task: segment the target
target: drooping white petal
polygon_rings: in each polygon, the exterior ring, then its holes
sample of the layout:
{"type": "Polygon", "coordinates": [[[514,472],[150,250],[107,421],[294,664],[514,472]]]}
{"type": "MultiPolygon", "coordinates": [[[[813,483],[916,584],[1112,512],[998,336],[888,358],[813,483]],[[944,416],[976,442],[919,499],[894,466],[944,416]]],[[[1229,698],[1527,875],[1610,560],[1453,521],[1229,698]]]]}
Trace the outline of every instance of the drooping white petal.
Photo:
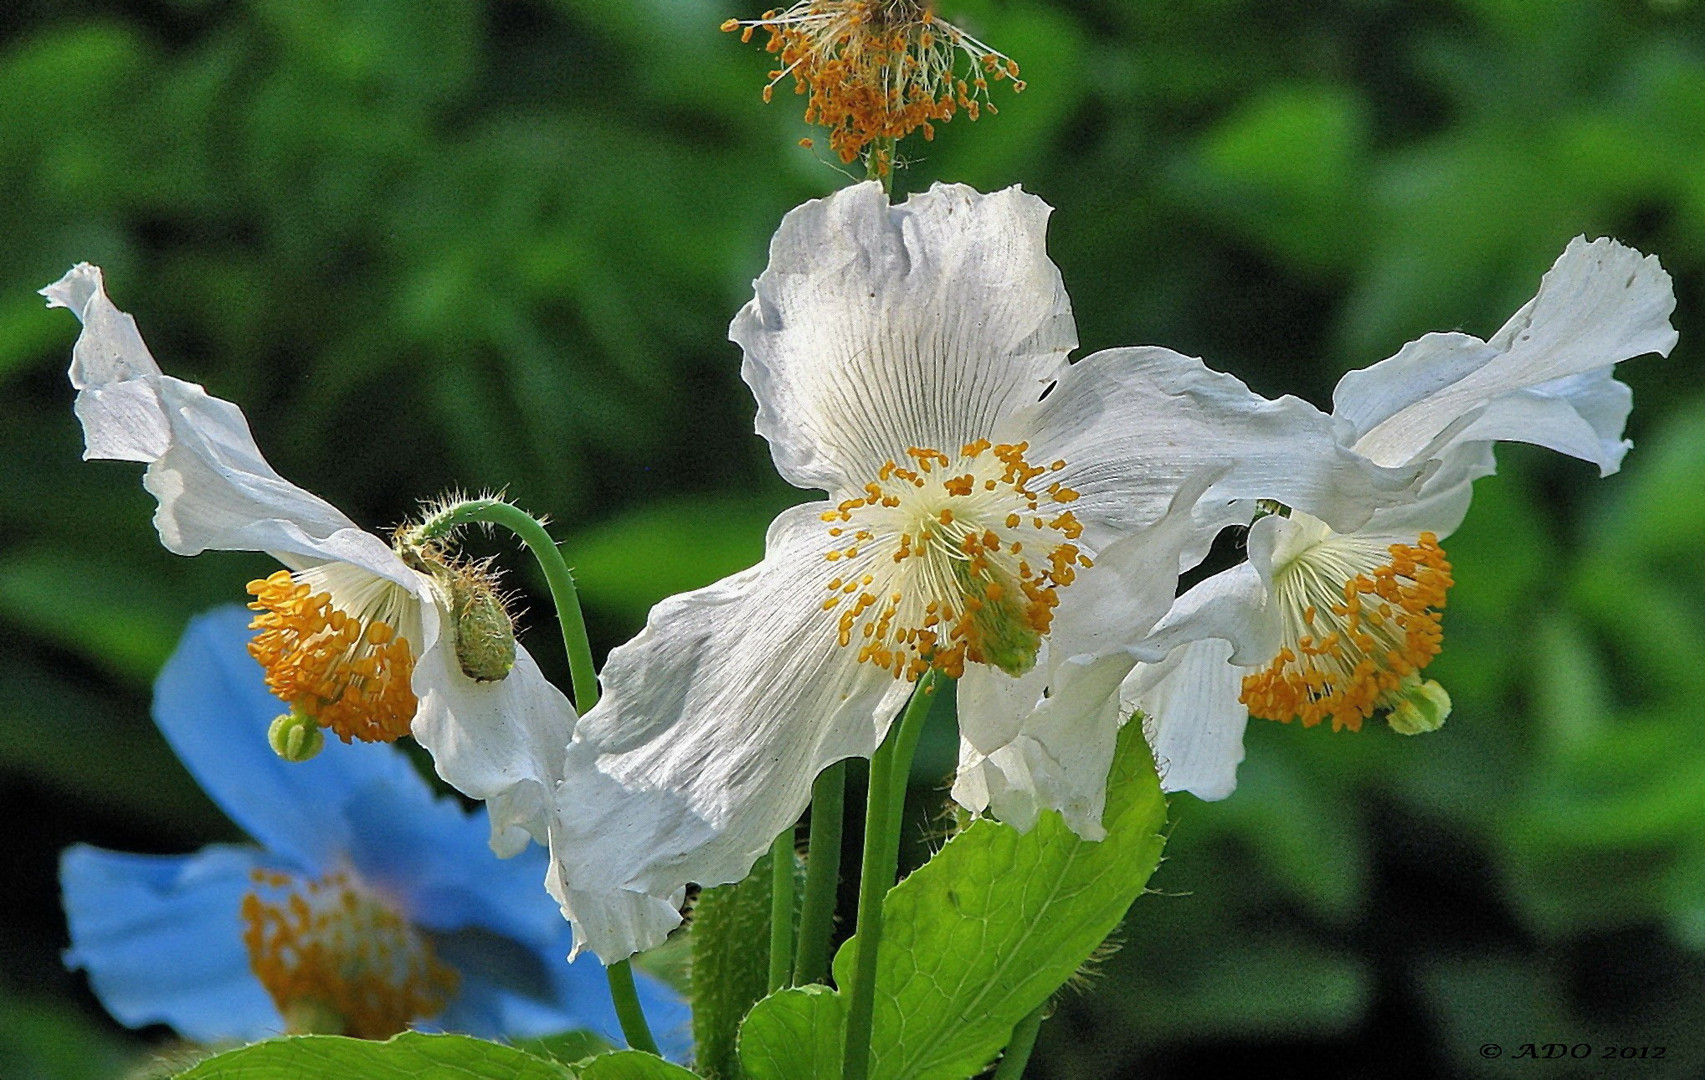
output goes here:
{"type": "Polygon", "coordinates": [[[1235,789],[1237,765],[1245,758],[1242,739],[1249,715],[1239,700],[1242,678],[1248,669],[1231,664],[1232,643],[1218,638],[1205,638],[1181,644],[1158,663],[1136,665],[1120,688],[1121,704],[1124,711],[1139,710],[1144,715],[1145,735],[1155,755],[1164,791],[1186,791],[1206,800],[1224,799],[1235,789]]]}
{"type": "Polygon", "coordinates": [[[485,683],[463,674],[453,643],[435,634],[416,663],[413,684],[419,703],[411,734],[430,752],[440,777],[464,794],[487,802],[494,852],[507,857],[526,848],[529,837],[546,844],[552,792],[561,775],[563,754],[573,732],[574,709],[563,693],[547,680],[525,648],[517,648],[514,666],[504,679],[485,683]]]}
{"type": "Polygon", "coordinates": [[[1675,305],[1670,279],[1655,259],[1604,237],[1590,242],[1578,236],[1543,278],[1538,294],[1486,343],[1465,334],[1431,334],[1411,343],[1390,359],[1344,376],[1334,393],[1334,413],[1354,428],[1355,449],[1382,464],[1399,465],[1423,453],[1439,454],[1438,440],[1468,438],[1478,410],[1489,409],[1488,425],[1471,438],[1518,438],[1586,457],[1608,472],[1618,463],[1621,421],[1616,396],[1603,383],[1614,363],[1648,353],[1667,355],[1678,337],[1668,319],[1675,305]],[[1526,392],[1523,408],[1491,408],[1509,395],[1526,392]],[[1591,440],[1581,436],[1581,424],[1593,433],[1591,440]],[[1559,381],[1602,373],[1581,382],[1559,381]]]}
{"type": "Polygon", "coordinates": [[[741,879],[779,833],[803,812],[816,773],[835,760],[872,754],[912,686],[837,644],[837,618],[821,606],[827,570],[820,515],[827,504],[812,504],[788,509],[772,523],[762,564],[706,588],[670,598],[654,608],[641,635],[612,652],[601,678],[605,696],[578,724],[557,795],[551,836],[558,896],[577,929],[577,940],[609,963],[657,943],[679,917],[663,911],[689,882],[709,886],[741,879]]]}
{"type": "Polygon", "coordinates": [[[144,485],[160,503],[155,521],[165,547],[179,554],[193,555],[209,549],[269,551],[296,568],[323,561],[344,561],[413,589],[416,579],[385,543],[358,528],[330,504],[281,478],[260,454],[242,412],[232,403],[208,395],[200,386],[162,374],[143,343],[132,318],[114,307],[104,292],[99,269],[84,262],[43,291],[51,306],[68,307],[85,324],[73,351],[70,378],[79,391],[76,409],[85,431],[87,458],[109,458],[147,462],[144,485]]]}
{"type": "Polygon", "coordinates": [[[1120,653],[1099,658],[1067,661],[1049,671],[1047,697],[1029,702],[1016,734],[988,752],[978,748],[977,740],[987,735],[978,720],[997,715],[1001,705],[1021,700],[1036,681],[1014,680],[995,669],[979,666],[968,670],[960,684],[961,740],[959,766],[952,793],[955,800],[975,811],[988,810],[1023,832],[1034,826],[1040,809],[1058,809],[1069,828],[1084,839],[1099,840],[1106,835],[1101,820],[1108,776],[1121,723],[1118,688],[1132,661],[1120,653]]]}
{"type": "Polygon", "coordinates": [[[1419,469],[1383,469],[1341,446],[1333,420],[1302,400],[1290,396],[1273,401],[1257,396],[1235,377],[1208,369],[1202,362],[1160,347],[1106,349],[1072,365],[1045,399],[1012,417],[1001,432],[1031,441],[1035,460],[1056,458],[1066,463],[1057,477],[1082,496],[1071,506],[1079,518],[1123,534],[1157,520],[1188,477],[1209,469],[1223,472],[1201,501],[1201,514],[1216,518],[1230,500],[1267,498],[1304,506],[1346,529],[1362,524],[1375,507],[1405,500],[1417,482],[1419,469]]]}
{"type": "Polygon", "coordinates": [[[964,444],[991,436],[999,418],[1040,396],[1077,343],[1068,298],[1044,247],[1048,205],[1015,187],[986,196],[961,185],[938,185],[894,207],[874,181],[804,204],[787,215],[772,242],[768,269],[756,280],[756,296],[735,316],[729,336],[745,350],[742,374],[758,399],[757,431],[769,441],[778,472],[798,486],[832,492],[869,483],[886,460],[905,461],[907,447],[929,447],[951,454],[964,444]]]}

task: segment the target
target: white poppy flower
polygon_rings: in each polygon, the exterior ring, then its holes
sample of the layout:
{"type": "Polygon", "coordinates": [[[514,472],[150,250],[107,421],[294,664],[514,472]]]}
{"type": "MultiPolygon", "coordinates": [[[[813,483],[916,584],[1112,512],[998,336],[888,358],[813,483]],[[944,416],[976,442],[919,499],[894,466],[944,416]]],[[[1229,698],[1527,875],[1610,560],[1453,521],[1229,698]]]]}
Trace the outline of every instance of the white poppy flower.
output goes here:
{"type": "Polygon", "coordinates": [[[1381,470],[1338,446],[1330,420],[1298,399],[1269,402],[1195,360],[1160,349],[1118,349],[1068,363],[1077,338],[1064,287],[1043,246],[1049,207],[1016,188],[985,196],[963,186],[937,186],[896,207],[870,182],[794,209],[781,224],[754,298],[735,318],[729,336],[744,349],[743,376],[758,400],[757,424],[784,479],[830,498],[784,511],[770,527],[761,564],[709,587],[659,603],[641,634],[609,656],[602,700],[577,726],[553,821],[554,889],[578,936],[608,963],[658,942],[676,922],[683,886],[736,881],[806,805],[814,775],[837,759],[871,755],[919,676],[932,667],[960,677],[962,735],[982,758],[962,778],[961,797],[1026,824],[1041,805],[1062,809],[1080,834],[1096,837],[1117,722],[1066,710],[1007,755],[1018,733],[1002,703],[1038,684],[1067,684],[1066,666],[1099,675],[1095,658],[1123,651],[1171,604],[1179,565],[1200,559],[1231,501],[1280,488],[1350,529],[1414,485],[1414,469],[1381,470]]]}
{"type": "Polygon", "coordinates": [[[1318,518],[1311,502],[1274,496],[1296,511],[1261,518],[1249,529],[1248,562],[1207,580],[1184,595],[1133,654],[1141,660],[1122,687],[1123,708],[1145,714],[1167,788],[1219,799],[1233,790],[1247,716],[1358,730],[1364,720],[1385,712],[1393,729],[1410,734],[1436,729],[1450,709],[1448,694],[1420,674],[1442,646],[1440,616],[1452,578],[1440,541],[1459,525],[1469,505],[1473,479],[1494,472],[1493,444],[1503,439],[1534,443],[1595,463],[1603,476],[1616,471],[1630,444],[1622,436],[1632,392],[1614,378],[1614,364],[1646,353],[1668,354],[1678,337],[1668,321],[1675,304],[1671,282],[1656,260],[1609,239],[1575,239],[1545,276],[1538,293],[1487,342],[1462,333],[1428,334],[1381,363],[1345,375],[1334,392],[1334,411],[1343,445],[1385,467],[1431,463],[1433,471],[1412,501],[1375,510],[1360,528],[1340,532],[1318,518]]]}
{"type": "Polygon", "coordinates": [[[445,781],[490,805],[493,848],[510,854],[525,846],[528,832],[544,837],[543,809],[573,723],[571,706],[520,648],[510,672],[500,680],[476,681],[461,670],[445,585],[405,562],[387,543],[357,527],[329,503],[281,478],[260,454],[241,409],[195,385],[161,373],[130,316],[116,308],[105,294],[100,270],[85,262],[42,291],[50,307],[66,307],[83,322],[69,372],[86,441],[85,458],[145,462],[144,486],[158,501],[155,523],[166,549],[188,556],[210,549],[268,551],[289,569],[250,584],[258,634],[250,649],[266,669],[268,684],[298,714],[349,739],[391,740],[410,732],[430,750],[445,781]]]}

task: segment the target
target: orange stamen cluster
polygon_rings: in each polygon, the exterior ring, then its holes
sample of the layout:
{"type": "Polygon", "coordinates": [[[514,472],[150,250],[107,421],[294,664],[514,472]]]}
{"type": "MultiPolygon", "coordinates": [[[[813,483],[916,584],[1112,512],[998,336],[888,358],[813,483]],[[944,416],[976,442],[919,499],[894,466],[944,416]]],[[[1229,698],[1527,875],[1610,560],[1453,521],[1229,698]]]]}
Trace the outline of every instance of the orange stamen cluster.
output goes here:
{"type": "Polygon", "coordinates": [[[265,669],[266,684],[274,694],[348,742],[353,738],[371,742],[392,741],[408,733],[418,704],[410,684],[414,663],[408,640],[386,621],[356,617],[336,606],[330,591],[320,591],[283,569],[265,579],[250,582],[247,589],[256,599],[247,606],[257,612],[250,628],[260,631],[249,644],[249,652],[265,669]]]}
{"type": "Polygon", "coordinates": [[[1305,588],[1289,592],[1276,580],[1287,623],[1283,647],[1266,669],[1243,678],[1241,699],[1252,716],[1288,722],[1294,717],[1311,727],[1330,717],[1334,730],[1357,730],[1376,710],[1392,708],[1399,686],[1429,664],[1442,648],[1441,614],[1452,583],[1451,568],[1434,533],[1421,533],[1416,545],[1394,544],[1389,547],[1390,561],[1342,579],[1339,596],[1310,597],[1305,588]]]}
{"type": "Polygon", "coordinates": [[[437,959],[428,940],[404,918],[341,872],[307,882],[286,875],[257,870],[252,873],[254,889],[243,897],[241,913],[251,968],[284,1016],[330,1016],[341,1024],[343,1034],[366,1039],[386,1039],[407,1029],[410,1023],[439,1015],[458,987],[458,974],[437,959]]]}
{"type": "Polygon", "coordinates": [[[837,639],[842,648],[858,644],[858,660],[890,670],[896,678],[917,679],[932,666],[952,676],[962,675],[966,662],[989,663],[1015,674],[1028,669],[1059,603],[1058,592],[1094,563],[1077,542],[1084,530],[1070,509],[1055,511],[1054,506],[1075,501],[1079,494],[1057,482],[1040,491],[1030,486],[1049,472],[1064,469],[1064,461],[1042,468],[1026,461],[1027,443],[995,445],[982,439],[962,447],[957,460],[934,448],[909,447],[905,465],[889,459],[861,492],[822,514],[830,542],[824,557],[840,571],[827,582],[823,611],[838,611],[837,639]]]}
{"type": "MultiPolygon", "coordinates": [[[[745,42],[760,28],[769,34],[766,50],[778,56],[781,66],[772,72],[763,97],[769,102],[777,83],[791,74],[797,94],[808,95],[805,120],[830,129],[829,144],[845,163],[853,162],[878,138],[898,139],[922,127],[927,140],[934,137],[933,122],[947,122],[962,109],[974,122],[983,110],[999,112],[988,96],[989,80],[1011,79],[1015,92],[1024,88],[1016,62],[934,15],[929,6],[916,0],[803,0],[784,11],[768,11],[760,20],[727,20],[724,31],[741,30],[745,42]]],[[[890,161],[878,161],[879,172],[886,174],[890,161]]]]}

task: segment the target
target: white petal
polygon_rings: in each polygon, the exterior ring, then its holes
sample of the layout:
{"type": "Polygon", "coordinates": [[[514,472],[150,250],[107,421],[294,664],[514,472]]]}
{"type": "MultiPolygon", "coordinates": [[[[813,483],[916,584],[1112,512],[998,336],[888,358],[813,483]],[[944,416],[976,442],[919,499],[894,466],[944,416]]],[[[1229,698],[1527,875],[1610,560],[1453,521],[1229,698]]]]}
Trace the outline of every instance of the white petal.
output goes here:
{"type": "Polygon", "coordinates": [[[1124,650],[1145,635],[1171,609],[1177,589],[1179,567],[1196,564],[1219,529],[1244,513],[1229,503],[1203,509],[1200,504],[1206,491],[1228,473],[1224,466],[1187,477],[1160,518],[1148,526],[1114,540],[1096,553],[1091,567],[1080,572],[1076,581],[1062,592],[1047,644],[1056,666],[1065,660],[1098,657],[1124,650]],[[1214,509],[1233,512],[1216,518],[1208,515],[1214,509]]]}
{"type": "Polygon", "coordinates": [[[344,561],[414,589],[416,579],[385,543],[358,528],[330,504],[281,478],[261,456],[241,411],[231,403],[208,395],[200,386],[161,374],[130,317],[113,306],[104,292],[98,268],[79,263],[63,280],[43,290],[51,306],[69,307],[85,324],[74,349],[70,377],[79,392],[75,410],[85,430],[86,456],[148,462],[143,484],[159,501],[155,522],[167,549],[190,556],[209,549],[270,551],[296,568],[323,561],[344,561]]]}
{"type": "Polygon", "coordinates": [[[1250,529],[1249,560],[1200,582],[1177,599],[1151,633],[1130,650],[1134,657],[1148,663],[1159,663],[1183,644],[1212,637],[1233,644],[1235,662],[1250,666],[1264,664],[1278,651],[1281,631],[1276,612],[1267,605],[1267,587],[1262,574],[1269,573],[1271,542],[1269,528],[1263,524],[1272,518],[1263,518],[1250,529]]]}
{"type": "Polygon", "coordinates": [[[1081,495],[1072,510],[1084,523],[1126,532],[1158,520],[1187,478],[1209,470],[1224,470],[1202,501],[1201,513],[1217,519],[1231,500],[1267,498],[1303,506],[1346,529],[1358,526],[1378,506],[1404,501],[1413,492],[1419,469],[1381,469],[1341,446],[1335,421],[1307,403],[1289,395],[1273,402],[1253,393],[1237,378],[1210,370],[1200,361],[1165,349],[1146,347],[1106,350],[1073,364],[1047,398],[1012,419],[1003,431],[1030,439],[1032,461],[1063,460],[1066,468],[1054,476],[1081,495]]]}
{"type": "Polygon", "coordinates": [[[1510,393],[1536,390],[1556,403],[1548,409],[1499,419],[1474,438],[1520,438],[1585,456],[1609,472],[1620,457],[1603,444],[1619,442],[1620,419],[1601,382],[1559,385],[1558,380],[1608,371],[1617,362],[1647,353],[1667,355],[1677,339],[1668,319],[1675,306],[1671,281],[1656,260],[1612,240],[1574,239],[1544,278],[1538,294],[1486,343],[1465,334],[1432,334],[1411,343],[1390,359],[1343,377],[1334,393],[1334,413],[1354,427],[1356,450],[1385,465],[1402,464],[1425,452],[1438,453],[1437,440],[1464,438],[1452,428],[1510,393]],[[1577,433],[1548,434],[1560,421],[1566,429],[1585,424],[1597,434],[1589,445],[1577,433]],[[1567,405],[1578,397],[1581,402],[1578,418],[1569,418],[1567,405]]]}
{"type": "Polygon", "coordinates": [[[1049,206],[1016,187],[985,196],[968,187],[939,185],[892,207],[878,184],[866,182],[790,211],[772,242],[769,266],[755,283],[756,295],[734,319],[729,336],[744,349],[743,376],[758,400],[757,431],[769,440],[777,470],[794,485],[833,491],[869,483],[886,460],[904,461],[907,447],[930,447],[953,455],[963,444],[992,436],[998,419],[1035,399],[1058,373],[1077,340],[1068,298],[1044,247],[1049,206]]]}
{"type": "Polygon", "coordinates": [[[660,941],[658,906],[634,897],[666,902],[690,882],[710,886],[741,879],[778,833],[804,810],[815,774],[837,759],[871,755],[912,686],[836,644],[837,619],[821,608],[827,564],[823,561],[821,503],[786,510],[771,527],[762,564],[714,585],[665,600],[654,608],[641,635],[612,652],[601,678],[606,696],[578,724],[555,805],[552,839],[560,895],[581,941],[607,962],[660,941]],[[593,912],[628,912],[605,929],[593,912]]]}
{"type": "MultiPolygon", "coordinates": [[[[1041,808],[1058,809],[1073,832],[1090,841],[1106,836],[1101,820],[1105,802],[1106,782],[1123,717],[1119,712],[1118,686],[1132,665],[1128,656],[1117,654],[1085,662],[1069,661],[1058,666],[1049,674],[1049,695],[1024,717],[1020,731],[997,750],[984,754],[971,740],[984,734],[973,727],[969,736],[962,735],[959,770],[952,796],[968,809],[989,811],[1022,831],[1033,827],[1041,808]]],[[[1026,693],[1028,687],[978,687],[978,682],[1022,682],[979,664],[961,679],[961,693],[981,701],[1026,693]]]]}
{"type": "Polygon", "coordinates": [[[530,837],[546,843],[552,793],[561,776],[564,756],[573,731],[574,715],[571,703],[541,672],[525,648],[518,648],[514,666],[505,679],[489,682],[474,681],[461,671],[453,643],[445,635],[434,632],[416,662],[413,685],[419,704],[411,733],[431,753],[438,774],[461,793],[486,802],[491,824],[493,849],[505,857],[520,852],[530,837]]]}
{"type": "Polygon", "coordinates": [[[1243,677],[1250,669],[1231,664],[1232,644],[1218,638],[1205,638],[1180,645],[1157,664],[1137,664],[1121,687],[1122,706],[1145,714],[1145,731],[1161,774],[1163,791],[1187,791],[1209,801],[1227,797],[1235,787],[1237,766],[1245,757],[1242,738],[1249,715],[1239,700],[1243,677]]]}

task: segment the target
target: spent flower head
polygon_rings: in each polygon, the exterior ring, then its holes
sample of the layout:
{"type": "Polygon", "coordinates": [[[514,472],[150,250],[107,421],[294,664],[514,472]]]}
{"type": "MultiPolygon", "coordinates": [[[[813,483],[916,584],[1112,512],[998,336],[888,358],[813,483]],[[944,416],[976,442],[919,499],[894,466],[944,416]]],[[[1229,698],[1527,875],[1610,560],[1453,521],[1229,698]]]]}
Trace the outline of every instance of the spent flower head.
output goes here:
{"type": "MultiPolygon", "coordinates": [[[[878,139],[899,139],[921,128],[927,140],[934,137],[934,123],[950,121],[961,110],[974,122],[985,109],[992,114],[999,111],[989,96],[990,81],[1009,80],[1015,92],[1024,89],[1017,62],[935,15],[933,4],[916,0],[802,0],[784,11],[770,11],[757,20],[730,19],[723,24],[724,31],[740,30],[746,42],[761,28],[769,35],[766,50],[778,56],[781,66],[771,72],[763,97],[769,102],[778,83],[791,75],[797,93],[807,97],[805,121],[829,128],[829,147],[847,164],[857,159],[878,139]]],[[[878,173],[885,175],[893,162],[880,156],[873,163],[878,173]]]]}

